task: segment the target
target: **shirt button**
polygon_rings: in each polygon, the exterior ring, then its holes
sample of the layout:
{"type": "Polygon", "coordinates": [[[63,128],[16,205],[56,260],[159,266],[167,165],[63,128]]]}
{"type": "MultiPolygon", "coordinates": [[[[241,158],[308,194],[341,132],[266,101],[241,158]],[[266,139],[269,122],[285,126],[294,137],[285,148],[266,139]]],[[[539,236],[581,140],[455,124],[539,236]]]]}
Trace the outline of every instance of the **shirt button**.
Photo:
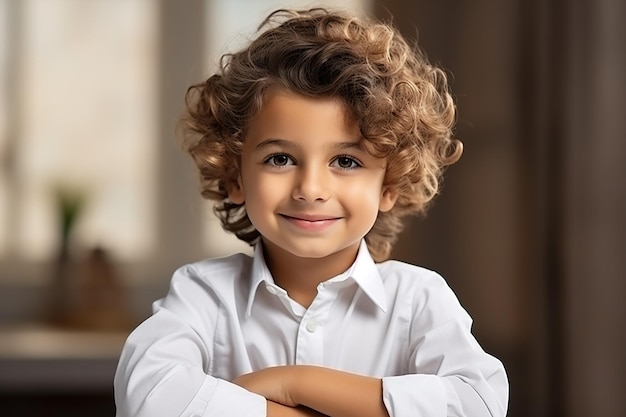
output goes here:
{"type": "Polygon", "coordinates": [[[317,329],[318,328],[318,324],[316,320],[314,319],[310,319],[306,324],[306,328],[310,333],[314,333],[317,329]]]}

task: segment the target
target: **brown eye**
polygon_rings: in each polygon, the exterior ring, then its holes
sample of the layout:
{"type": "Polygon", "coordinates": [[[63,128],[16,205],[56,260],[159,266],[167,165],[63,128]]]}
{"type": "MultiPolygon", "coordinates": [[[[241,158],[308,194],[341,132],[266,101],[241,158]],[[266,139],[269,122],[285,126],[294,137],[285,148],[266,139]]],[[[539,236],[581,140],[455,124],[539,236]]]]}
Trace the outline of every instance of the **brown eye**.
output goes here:
{"type": "Polygon", "coordinates": [[[277,154],[269,156],[265,159],[264,163],[273,166],[281,167],[285,166],[292,165],[294,164],[292,158],[285,154],[277,154]]]}
{"type": "Polygon", "coordinates": [[[341,169],[352,169],[360,167],[361,165],[358,161],[351,157],[347,156],[339,156],[333,161],[333,165],[341,169]]]}

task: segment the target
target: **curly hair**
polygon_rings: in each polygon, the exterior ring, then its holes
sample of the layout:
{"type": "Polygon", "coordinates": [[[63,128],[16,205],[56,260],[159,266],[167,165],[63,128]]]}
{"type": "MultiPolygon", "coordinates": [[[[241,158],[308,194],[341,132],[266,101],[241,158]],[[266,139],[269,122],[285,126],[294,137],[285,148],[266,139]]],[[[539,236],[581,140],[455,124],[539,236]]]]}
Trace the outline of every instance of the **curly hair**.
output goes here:
{"type": "Polygon", "coordinates": [[[214,209],[221,221],[223,228],[252,245],[260,236],[248,218],[244,204],[236,204],[228,199],[228,191],[238,178],[238,163],[247,129],[269,94],[277,89],[283,89],[311,97],[339,97],[359,126],[364,148],[374,156],[387,159],[384,186],[399,194],[394,208],[387,212],[380,212],[374,225],[365,238],[374,259],[380,262],[388,257],[402,227],[402,218],[408,214],[424,213],[428,204],[439,191],[443,169],[458,160],[462,153],[462,143],[452,137],[456,111],[444,71],[431,65],[419,48],[410,46],[393,26],[387,23],[364,21],[346,13],[318,8],[304,11],[278,10],[269,15],[259,27],[259,33],[244,50],[222,56],[219,71],[203,82],[189,87],[186,96],[187,112],[183,120],[185,146],[200,171],[202,196],[217,202],[214,209]]]}

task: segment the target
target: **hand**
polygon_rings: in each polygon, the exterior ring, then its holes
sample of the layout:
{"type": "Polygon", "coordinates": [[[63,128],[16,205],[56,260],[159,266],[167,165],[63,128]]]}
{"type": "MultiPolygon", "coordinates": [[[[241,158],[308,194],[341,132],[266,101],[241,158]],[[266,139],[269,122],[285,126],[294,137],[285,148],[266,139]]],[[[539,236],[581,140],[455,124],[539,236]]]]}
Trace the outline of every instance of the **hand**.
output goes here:
{"type": "Polygon", "coordinates": [[[296,367],[292,366],[279,366],[262,369],[258,371],[242,375],[233,380],[234,383],[250,391],[263,396],[268,400],[290,407],[295,407],[299,405],[293,397],[291,388],[296,380],[296,367]]]}

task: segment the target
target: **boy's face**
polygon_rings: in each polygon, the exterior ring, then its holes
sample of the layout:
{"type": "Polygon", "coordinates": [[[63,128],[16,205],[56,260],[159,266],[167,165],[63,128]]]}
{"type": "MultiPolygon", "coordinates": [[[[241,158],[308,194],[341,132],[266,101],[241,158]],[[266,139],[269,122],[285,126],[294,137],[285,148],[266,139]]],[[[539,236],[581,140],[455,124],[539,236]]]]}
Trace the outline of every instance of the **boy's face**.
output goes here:
{"type": "Polygon", "coordinates": [[[374,224],[379,211],[389,211],[395,203],[396,194],[383,188],[386,160],[373,157],[358,146],[361,138],[356,122],[348,118],[342,100],[335,98],[310,98],[281,91],[270,95],[249,129],[243,147],[238,185],[229,190],[229,198],[236,203],[244,203],[250,220],[260,233],[267,250],[282,257],[323,258],[332,255],[344,254],[352,262],[360,241],[374,224]]]}

